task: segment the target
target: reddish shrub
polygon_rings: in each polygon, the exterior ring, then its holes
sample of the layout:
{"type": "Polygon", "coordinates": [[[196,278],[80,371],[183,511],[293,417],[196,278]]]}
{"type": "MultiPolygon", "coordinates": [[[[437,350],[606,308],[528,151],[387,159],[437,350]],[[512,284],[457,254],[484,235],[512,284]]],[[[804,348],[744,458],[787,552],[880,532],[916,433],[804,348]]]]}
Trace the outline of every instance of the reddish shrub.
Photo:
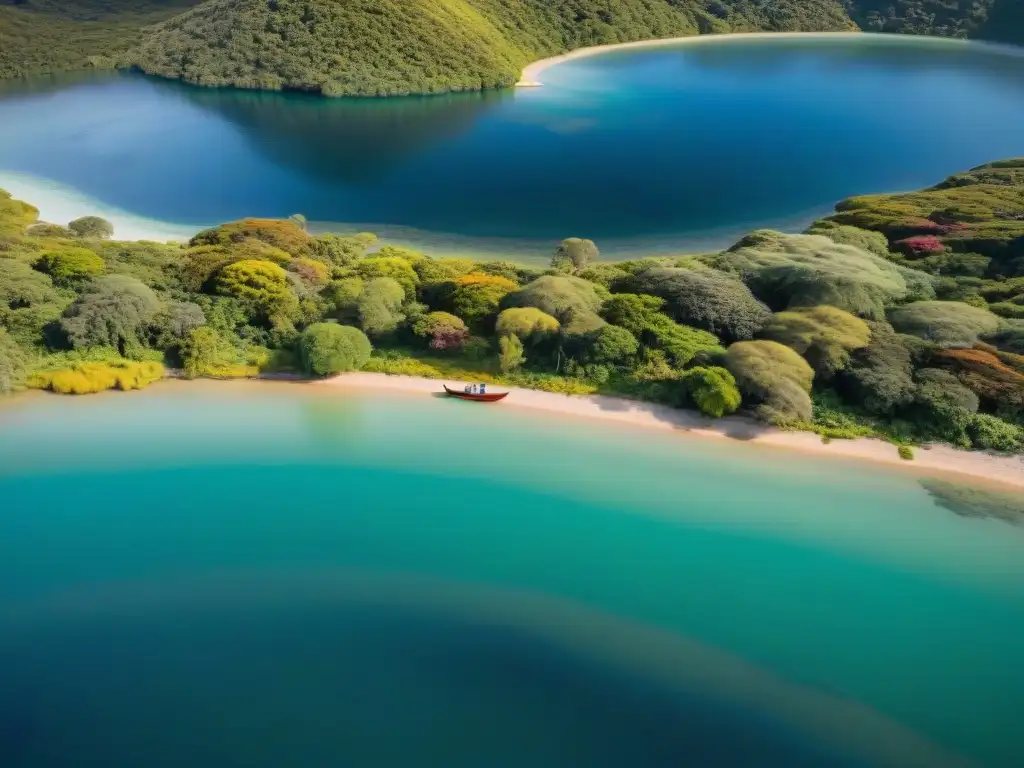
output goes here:
{"type": "Polygon", "coordinates": [[[894,250],[909,256],[925,256],[943,252],[947,249],[940,239],[933,235],[920,235],[897,241],[892,244],[894,250]]]}

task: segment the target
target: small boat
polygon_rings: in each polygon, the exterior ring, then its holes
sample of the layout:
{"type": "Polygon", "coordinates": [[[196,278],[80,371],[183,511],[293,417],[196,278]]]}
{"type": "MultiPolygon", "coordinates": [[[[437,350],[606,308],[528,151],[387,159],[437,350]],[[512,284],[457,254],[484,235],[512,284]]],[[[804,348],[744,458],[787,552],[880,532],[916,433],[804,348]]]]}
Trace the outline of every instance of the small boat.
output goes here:
{"type": "Polygon", "coordinates": [[[508,392],[492,393],[488,392],[483,394],[477,393],[473,393],[452,389],[445,385],[443,386],[447,396],[469,401],[488,402],[496,402],[502,400],[509,394],[508,392]]]}

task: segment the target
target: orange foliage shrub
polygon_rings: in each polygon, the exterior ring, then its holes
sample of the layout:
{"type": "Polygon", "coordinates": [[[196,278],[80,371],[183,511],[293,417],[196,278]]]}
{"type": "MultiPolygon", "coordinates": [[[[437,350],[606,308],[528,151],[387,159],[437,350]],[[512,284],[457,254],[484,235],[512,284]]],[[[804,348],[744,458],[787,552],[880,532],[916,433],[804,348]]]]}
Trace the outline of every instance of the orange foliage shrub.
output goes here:
{"type": "Polygon", "coordinates": [[[1024,374],[1006,364],[993,354],[982,349],[948,349],[934,352],[934,364],[950,371],[966,386],[976,393],[981,399],[993,404],[1010,404],[1024,407],[1024,374]]]}
{"type": "Polygon", "coordinates": [[[247,218],[239,221],[227,223],[201,232],[191,239],[190,246],[211,245],[230,245],[251,238],[274,246],[294,256],[312,254],[314,239],[292,220],[247,218]]]}

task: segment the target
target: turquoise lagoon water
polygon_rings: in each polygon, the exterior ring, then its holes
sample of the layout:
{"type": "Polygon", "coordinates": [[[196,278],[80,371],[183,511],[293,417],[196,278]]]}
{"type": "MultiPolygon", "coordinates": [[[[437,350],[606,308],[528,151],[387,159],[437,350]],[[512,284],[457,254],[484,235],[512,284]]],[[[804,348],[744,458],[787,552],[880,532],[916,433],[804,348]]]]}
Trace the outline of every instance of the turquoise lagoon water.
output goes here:
{"type": "Polygon", "coordinates": [[[26,397],[0,408],[0,759],[5,768],[75,766],[530,766],[1020,766],[1024,760],[1019,714],[1024,706],[1024,530],[999,522],[958,517],[935,505],[912,474],[670,433],[652,432],[414,396],[354,394],[298,384],[161,384],[143,392],[75,399],[26,397]]]}
{"type": "Polygon", "coordinates": [[[349,222],[444,252],[470,249],[482,253],[549,254],[552,242],[571,235],[595,238],[610,256],[722,245],[755,226],[800,227],[848,195],[917,188],[977,164],[1024,153],[1024,56],[959,42],[872,36],[720,42],[616,53],[568,62],[543,73],[544,88],[424,98],[355,101],[196,88],[137,76],[112,74],[38,79],[0,84],[0,178],[13,174],[54,182],[74,194],[133,216],[198,226],[251,215],[282,216],[301,211],[313,222],[349,222]]]}

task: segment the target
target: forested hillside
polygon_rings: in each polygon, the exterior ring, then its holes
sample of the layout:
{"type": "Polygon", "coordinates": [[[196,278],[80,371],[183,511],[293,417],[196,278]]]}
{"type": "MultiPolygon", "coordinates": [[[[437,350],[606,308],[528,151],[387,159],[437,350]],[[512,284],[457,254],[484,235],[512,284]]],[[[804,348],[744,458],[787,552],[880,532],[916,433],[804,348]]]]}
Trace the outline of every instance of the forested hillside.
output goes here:
{"type": "Polygon", "coordinates": [[[504,86],[513,83],[526,62],[584,46],[662,37],[754,30],[807,31],[857,29],[875,31],[980,38],[1024,43],[1024,4],[1018,0],[211,0],[199,6],[198,0],[0,0],[0,78],[96,67],[135,66],[150,73],[203,85],[305,90],[334,95],[368,95],[441,92],[504,86]]]}
{"type": "Polygon", "coordinates": [[[0,0],[0,79],[91,68],[110,68],[125,63],[127,52],[141,41],[144,28],[182,12],[201,0],[0,0]]]}
{"type": "Polygon", "coordinates": [[[214,0],[158,26],[133,56],[133,63],[147,72],[203,85],[231,85],[249,88],[308,90],[333,95],[383,95],[476,89],[512,85],[527,62],[581,46],[710,32],[762,29],[821,30],[854,28],[835,0],[775,0],[769,4],[755,0],[533,0],[320,0],[314,3],[297,0],[214,0]]]}

